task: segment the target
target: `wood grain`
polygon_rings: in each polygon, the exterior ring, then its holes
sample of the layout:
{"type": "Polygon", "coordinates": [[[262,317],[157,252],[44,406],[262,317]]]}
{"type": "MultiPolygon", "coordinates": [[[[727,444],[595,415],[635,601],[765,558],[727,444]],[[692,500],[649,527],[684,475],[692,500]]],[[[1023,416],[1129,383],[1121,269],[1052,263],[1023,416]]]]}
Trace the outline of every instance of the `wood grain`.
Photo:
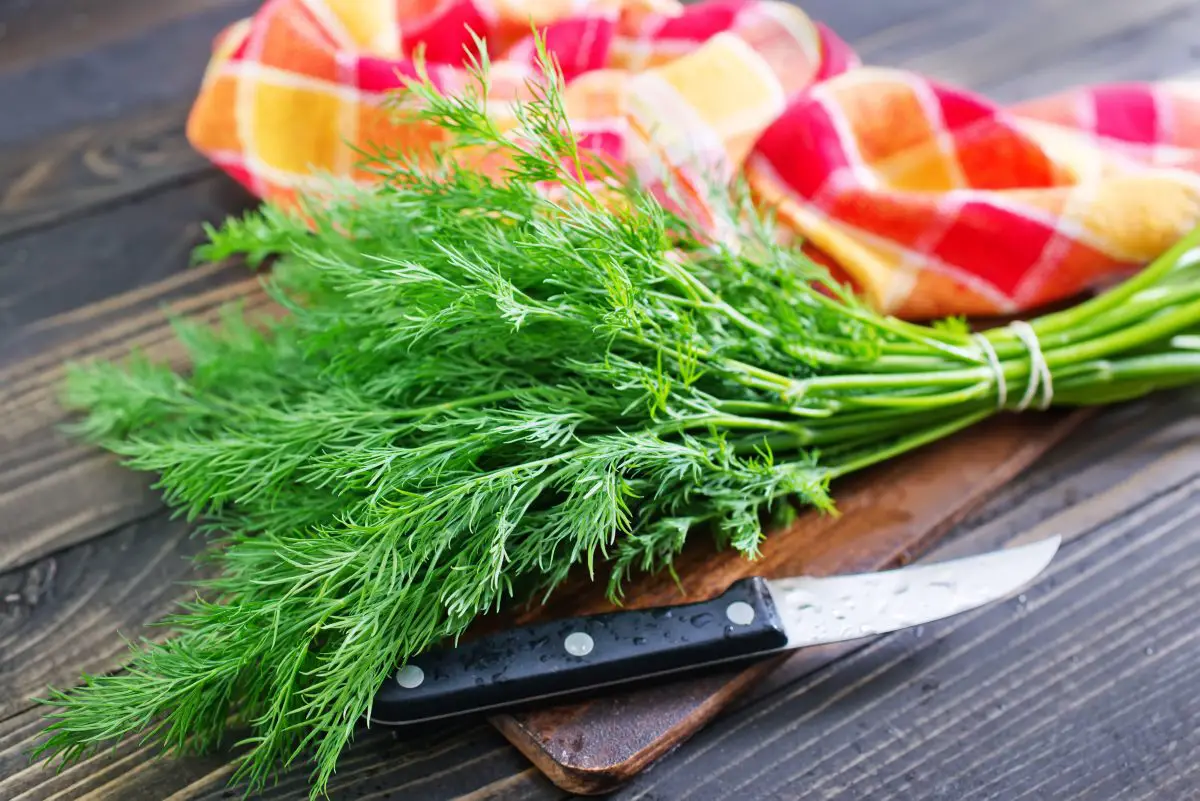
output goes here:
{"type": "Polygon", "coordinates": [[[103,4],[79,0],[7,0],[0,4],[0,108],[20,113],[6,113],[0,126],[0,146],[31,141],[73,127],[118,117],[158,103],[178,103],[195,96],[215,35],[229,23],[259,7],[259,0],[212,2],[201,0],[155,3],[148,0],[107,0],[103,4]],[[59,44],[55,47],[43,47],[52,40],[59,44]]]}
{"type": "Polygon", "coordinates": [[[126,527],[81,546],[0,575],[0,721],[29,707],[28,699],[50,685],[71,686],[82,672],[105,672],[120,666],[129,653],[121,637],[149,636],[151,622],[165,615],[185,590],[178,583],[197,576],[189,558],[203,547],[202,540],[190,537],[187,526],[158,516],[126,527]]]}
{"type": "MultiPolygon", "coordinates": [[[[61,364],[39,367],[20,365],[6,373],[11,380],[0,389],[0,513],[6,524],[0,528],[0,571],[18,568],[42,556],[86,540],[132,520],[138,520],[161,509],[159,497],[150,490],[151,477],[121,468],[113,458],[63,434],[57,427],[68,418],[56,400],[63,369],[61,364]]],[[[131,335],[115,344],[103,336],[84,336],[60,350],[72,359],[123,357],[132,341],[154,358],[179,364],[183,357],[167,328],[163,310],[142,311],[118,326],[131,335]]],[[[247,288],[234,286],[210,290],[170,304],[168,308],[213,320],[220,304],[247,288]]]]}
{"type": "MultiPolygon", "coordinates": [[[[551,801],[565,795],[551,785],[489,726],[479,725],[423,732],[417,737],[399,738],[383,730],[364,735],[348,750],[330,787],[330,799],[389,799],[462,798],[551,801]]],[[[241,793],[226,786],[234,767],[228,754],[164,761],[151,746],[141,746],[132,738],[56,775],[39,764],[29,764],[25,754],[40,737],[41,724],[35,710],[0,723],[0,797],[8,801],[41,801],[45,799],[112,799],[122,801],[211,801],[241,797],[241,793]]],[[[295,770],[281,778],[280,782],[254,797],[268,801],[308,799],[308,770],[295,770]]]]}
{"type": "Polygon", "coordinates": [[[229,8],[229,14],[250,14],[258,4],[247,0],[175,0],[167,4],[154,0],[109,0],[100,7],[90,0],[39,0],[20,4],[6,15],[3,45],[0,49],[0,72],[14,72],[37,64],[100,48],[113,42],[151,35],[153,28],[212,9],[229,8]]]}
{"type": "MultiPolygon", "coordinates": [[[[21,597],[0,604],[0,657],[32,640],[38,659],[1,661],[0,798],[180,799],[228,797],[229,755],[164,762],[132,742],[57,776],[22,756],[40,732],[40,718],[13,693],[118,663],[111,631],[138,632],[171,602],[169,577],[190,570],[183,556],[194,543],[180,537],[144,580],[119,586],[171,536],[143,480],[53,433],[62,418],[53,401],[62,358],[115,357],[134,341],[174,358],[158,303],[207,316],[221,300],[251,290],[238,266],[184,271],[185,225],[239,202],[188,153],[180,125],[214,32],[258,1],[190,0],[157,5],[146,0],[108,0],[100,14],[85,0],[0,1],[0,108],[22,110],[0,116],[0,521],[0,598],[21,597]],[[95,634],[63,610],[88,611],[123,592],[124,598],[95,618],[95,634]],[[48,574],[51,558],[75,565],[70,587],[48,574]],[[78,226],[131,205],[137,212],[106,217],[109,229],[78,226]],[[61,653],[44,652],[39,642],[62,644],[61,653]],[[91,567],[108,583],[88,584],[91,567]]],[[[1182,393],[1106,411],[950,534],[946,555],[994,547],[1026,532],[1068,534],[1062,568],[1019,602],[961,621],[887,638],[814,672],[802,654],[753,684],[743,702],[662,763],[613,795],[618,799],[750,798],[1175,799],[1200,798],[1195,726],[1200,688],[1194,641],[1200,598],[1193,585],[1200,412],[1195,399],[1182,393]]],[[[801,4],[852,43],[869,63],[916,67],[1006,101],[1034,96],[1078,82],[1200,75],[1199,3],[1169,0],[1138,4],[1076,0],[893,0],[885,5],[813,0],[801,4]]],[[[557,799],[563,796],[486,725],[448,732],[422,732],[414,743],[376,731],[349,752],[332,798],[557,799]]],[[[269,798],[306,798],[304,771],[288,774],[269,798]]]]}
{"type": "Polygon", "coordinates": [[[952,554],[1001,536],[1061,534],[1068,542],[1044,578],[1020,598],[918,630],[892,635],[732,715],[720,728],[700,734],[685,755],[635,780],[620,798],[731,798],[753,786],[755,798],[1114,798],[1124,792],[1182,798],[1198,786],[1183,772],[1193,766],[1200,744],[1193,725],[1194,703],[1172,704],[1200,650],[1200,631],[1195,625],[1197,567],[1200,559],[1200,428],[1194,416],[1160,428],[1153,442],[1137,449],[1134,469],[1106,488],[1112,472],[1102,468],[1078,481],[1089,493],[1028,531],[1024,525],[1040,516],[1037,501],[1010,510],[944,553],[952,554]],[[1164,725],[1148,725],[1145,715],[1167,715],[1164,725]],[[1154,795],[1156,788],[1174,781],[1175,793],[1154,795]],[[1154,763],[1155,772],[1138,770],[1137,762],[1154,763]]]}
{"type": "Polygon", "coordinates": [[[215,176],[13,239],[0,252],[0,520],[0,570],[9,569],[144,516],[162,507],[148,488],[150,478],[118,468],[114,460],[62,434],[61,426],[69,418],[57,401],[67,362],[124,358],[133,347],[156,359],[181,364],[183,354],[171,335],[168,318],[178,313],[213,320],[223,304],[240,299],[250,312],[268,306],[255,278],[239,263],[188,267],[192,249],[203,240],[201,222],[218,220],[248,203],[248,197],[224,178],[215,176]]]}
{"type": "MultiPolygon", "coordinates": [[[[1090,0],[1085,5],[1076,0],[1027,0],[1004,3],[970,2],[943,4],[936,13],[909,16],[906,20],[854,43],[861,56],[869,63],[898,66],[987,94],[1004,103],[1066,88],[1077,83],[1110,80],[1146,80],[1167,77],[1186,71],[1200,59],[1197,52],[1159,51],[1159,43],[1172,40],[1174,27],[1197,11],[1195,0],[1154,0],[1133,4],[1119,0],[1090,0]],[[1100,70],[1078,68],[1101,46],[1141,31],[1153,36],[1153,53],[1131,66],[1127,61],[1106,62],[1100,70]],[[1023,91],[1014,95],[1014,77],[1037,75],[1019,86],[1023,91]]],[[[1189,28],[1180,27],[1177,34],[1184,39],[1189,28]]],[[[809,6],[820,16],[819,6],[809,6]]]]}
{"type": "Polygon", "coordinates": [[[52,225],[117,204],[126,203],[155,190],[178,185],[216,174],[216,169],[187,143],[184,133],[189,104],[176,102],[152,106],[114,120],[99,120],[24,146],[13,146],[0,151],[0,243],[35,228],[52,225]]]}
{"type": "Polygon", "coordinates": [[[167,287],[191,281],[185,277],[194,247],[204,241],[203,223],[219,221],[249,205],[249,197],[224,177],[214,176],[196,183],[168,190],[57,226],[11,238],[0,250],[0,368],[6,371],[15,362],[46,355],[71,338],[102,327],[103,322],[121,323],[120,314],[139,311],[130,307],[130,300],[140,301],[143,308],[154,308],[156,297],[150,285],[165,279],[174,279],[167,287]]]}
{"type": "MultiPolygon", "coordinates": [[[[122,96],[115,108],[129,111],[115,119],[99,118],[61,134],[0,150],[0,517],[0,570],[18,568],[43,555],[149,515],[161,507],[144,478],[120,469],[108,458],[62,436],[58,426],[66,419],[56,400],[65,361],[122,357],[133,346],[172,361],[181,356],[170,338],[165,311],[211,317],[221,303],[244,296],[251,308],[264,302],[245,270],[234,264],[188,269],[191,249],[202,240],[201,225],[247,208],[252,199],[190,149],[182,132],[195,70],[169,103],[141,107],[138,96],[122,96]]],[[[169,17],[196,36],[215,23],[207,14],[237,16],[249,10],[249,3],[179,3],[155,17],[141,0],[120,0],[106,5],[101,35],[109,23],[123,20],[126,43],[102,58],[135,58],[149,25],[169,17]]],[[[39,30],[49,35],[63,15],[95,15],[73,0],[28,7],[13,20],[0,15],[5,36],[39,30]]],[[[53,109],[32,102],[28,107],[48,128],[62,124],[53,109]]],[[[80,34],[73,46],[84,52],[101,41],[80,34]]],[[[35,92],[40,73],[24,75],[22,92],[35,92]]]]}

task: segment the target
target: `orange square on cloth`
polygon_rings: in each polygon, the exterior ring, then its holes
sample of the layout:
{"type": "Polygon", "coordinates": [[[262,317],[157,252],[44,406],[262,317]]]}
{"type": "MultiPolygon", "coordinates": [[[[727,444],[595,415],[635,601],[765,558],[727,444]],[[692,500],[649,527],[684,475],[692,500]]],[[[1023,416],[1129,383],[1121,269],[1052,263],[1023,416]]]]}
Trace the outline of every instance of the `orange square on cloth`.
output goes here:
{"type": "Polygon", "coordinates": [[[286,70],[303,75],[308,78],[335,83],[339,77],[337,51],[331,36],[320,28],[316,20],[307,15],[295,15],[281,18],[277,23],[266,28],[257,45],[260,49],[258,60],[262,65],[286,70]]]}
{"type": "Polygon", "coordinates": [[[189,114],[187,125],[187,137],[194,147],[212,154],[236,153],[242,151],[245,145],[241,138],[237,118],[237,96],[241,82],[237,76],[217,72],[211,76],[189,114]]]}
{"type": "Polygon", "coordinates": [[[830,83],[826,88],[833,105],[850,133],[862,160],[869,165],[880,166],[918,147],[926,145],[935,140],[937,132],[918,96],[915,86],[888,72],[876,70],[862,70],[830,83]],[[863,91],[861,81],[870,81],[870,92],[863,91]]]}

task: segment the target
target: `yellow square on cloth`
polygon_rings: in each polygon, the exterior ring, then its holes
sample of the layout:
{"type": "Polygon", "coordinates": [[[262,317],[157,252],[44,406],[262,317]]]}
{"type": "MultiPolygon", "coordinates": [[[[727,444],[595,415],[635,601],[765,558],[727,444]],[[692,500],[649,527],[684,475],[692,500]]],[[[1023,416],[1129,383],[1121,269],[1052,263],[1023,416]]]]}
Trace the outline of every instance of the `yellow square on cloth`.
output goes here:
{"type": "Polygon", "coordinates": [[[273,170],[296,174],[319,172],[332,172],[338,163],[338,156],[345,147],[338,129],[328,125],[305,125],[302,121],[314,119],[339,119],[345,104],[351,104],[357,114],[357,105],[340,97],[334,87],[287,85],[294,76],[281,76],[274,80],[269,76],[255,84],[246,84],[255,90],[248,100],[252,107],[251,124],[254,142],[250,150],[261,164],[273,170]]]}

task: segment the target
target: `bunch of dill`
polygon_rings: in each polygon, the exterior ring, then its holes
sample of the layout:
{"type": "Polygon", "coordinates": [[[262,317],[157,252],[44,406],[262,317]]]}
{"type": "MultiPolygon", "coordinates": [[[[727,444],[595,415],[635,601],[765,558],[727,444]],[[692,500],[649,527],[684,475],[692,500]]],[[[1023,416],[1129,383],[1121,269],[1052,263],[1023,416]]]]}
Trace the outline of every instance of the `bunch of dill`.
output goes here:
{"type": "MultiPolygon", "coordinates": [[[[157,472],[166,501],[218,533],[208,556],[220,569],[169,621],[170,639],[138,644],[130,668],[52,695],[51,736],[42,750],[70,760],[129,732],[145,732],[169,750],[212,749],[235,722],[252,730],[235,779],[255,788],[295,761],[314,757],[313,794],[322,792],[381,684],[409,657],[462,631],[480,614],[559,584],[574,566],[607,573],[614,597],[631,571],[666,568],[694,530],[753,557],[763,534],[763,513],[792,499],[830,509],[829,480],[959,430],[996,412],[998,391],[1015,397],[1035,379],[1027,343],[1007,328],[974,337],[960,321],[920,327],[869,310],[799,252],[773,244],[767,224],[745,206],[733,208],[744,235],[736,247],[714,242],[636,183],[580,151],[568,125],[558,76],[543,53],[546,80],[531,83],[512,130],[501,130],[487,110],[487,60],[475,66],[476,89],[451,98],[418,81],[407,92],[422,119],[450,133],[449,149],[432,157],[378,156],[381,184],[324,197],[301,216],[267,208],[211,232],[206,258],[280,256],[266,284],[288,315],[248,322],[233,308],[217,331],[181,321],[177,330],[192,359],[186,377],[143,360],[78,367],[71,372],[66,400],[87,413],[77,430],[139,470],[157,472]],[[485,173],[462,165],[455,148],[490,151],[505,168],[485,173]]],[[[1177,251],[1114,294],[1034,322],[1060,403],[1104,402],[1195,380],[1200,371],[1193,332],[1200,317],[1195,270],[1180,268],[1177,251]]]]}

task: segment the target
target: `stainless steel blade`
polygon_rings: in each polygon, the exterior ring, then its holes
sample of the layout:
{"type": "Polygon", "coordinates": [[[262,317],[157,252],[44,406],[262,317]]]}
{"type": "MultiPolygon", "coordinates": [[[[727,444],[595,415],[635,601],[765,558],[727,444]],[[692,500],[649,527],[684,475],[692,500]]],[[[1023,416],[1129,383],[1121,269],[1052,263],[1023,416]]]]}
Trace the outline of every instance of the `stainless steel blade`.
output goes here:
{"type": "Polygon", "coordinates": [[[1053,537],[1030,544],[934,564],[909,566],[889,571],[819,578],[803,577],[767,581],[788,635],[788,648],[843,641],[899,630],[962,613],[1007,596],[1028,583],[1047,566],[1059,548],[1060,537],[1053,537]]]}

